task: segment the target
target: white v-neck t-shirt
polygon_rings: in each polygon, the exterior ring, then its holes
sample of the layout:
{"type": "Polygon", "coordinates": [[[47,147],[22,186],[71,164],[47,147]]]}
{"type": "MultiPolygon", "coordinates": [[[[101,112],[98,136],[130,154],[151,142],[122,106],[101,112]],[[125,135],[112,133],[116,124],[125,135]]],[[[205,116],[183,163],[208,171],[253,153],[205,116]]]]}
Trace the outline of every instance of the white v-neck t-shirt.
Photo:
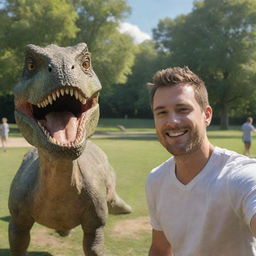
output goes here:
{"type": "Polygon", "coordinates": [[[256,160],[251,159],[231,151],[216,147],[204,169],[186,185],[181,184],[175,174],[175,161],[173,157],[151,171],[148,177],[146,187],[146,193],[152,228],[159,231],[163,231],[167,239],[170,243],[175,256],[249,256],[256,255],[256,240],[252,235],[250,228],[250,223],[251,219],[256,213],[256,160]]]}

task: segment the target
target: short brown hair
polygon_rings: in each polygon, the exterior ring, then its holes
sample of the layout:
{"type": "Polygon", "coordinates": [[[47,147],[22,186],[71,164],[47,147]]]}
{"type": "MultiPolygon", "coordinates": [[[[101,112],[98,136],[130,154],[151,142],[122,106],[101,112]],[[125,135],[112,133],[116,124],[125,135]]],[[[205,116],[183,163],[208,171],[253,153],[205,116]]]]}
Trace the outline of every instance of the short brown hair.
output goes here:
{"type": "Polygon", "coordinates": [[[158,71],[153,77],[153,82],[148,84],[149,89],[150,87],[151,102],[151,106],[153,103],[153,99],[156,91],[159,87],[168,86],[174,86],[178,84],[183,85],[188,85],[192,87],[193,87],[195,94],[195,98],[202,109],[204,109],[209,105],[208,96],[207,90],[204,83],[202,79],[200,78],[195,74],[187,67],[182,68],[178,67],[174,67],[158,71]]]}

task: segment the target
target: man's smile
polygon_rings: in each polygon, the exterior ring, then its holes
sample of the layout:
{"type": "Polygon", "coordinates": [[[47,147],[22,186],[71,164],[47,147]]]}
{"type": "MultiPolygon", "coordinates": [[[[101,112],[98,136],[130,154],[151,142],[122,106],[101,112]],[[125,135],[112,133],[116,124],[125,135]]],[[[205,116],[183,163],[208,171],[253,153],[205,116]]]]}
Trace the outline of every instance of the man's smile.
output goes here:
{"type": "Polygon", "coordinates": [[[184,130],[186,131],[176,132],[170,132],[170,131],[165,133],[165,135],[172,138],[173,137],[177,137],[182,136],[188,132],[188,130],[184,130]]]}

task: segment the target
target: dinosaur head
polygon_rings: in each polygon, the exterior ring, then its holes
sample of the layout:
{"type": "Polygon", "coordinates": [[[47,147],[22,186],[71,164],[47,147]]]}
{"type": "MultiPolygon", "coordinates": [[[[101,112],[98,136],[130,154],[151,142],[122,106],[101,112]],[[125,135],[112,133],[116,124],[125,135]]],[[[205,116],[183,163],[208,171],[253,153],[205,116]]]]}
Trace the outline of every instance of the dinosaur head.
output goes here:
{"type": "Polygon", "coordinates": [[[80,156],[86,145],[86,141],[94,132],[98,122],[99,112],[98,98],[101,85],[91,66],[91,58],[85,43],[81,43],[72,47],[59,47],[55,45],[49,45],[43,48],[35,45],[27,45],[25,52],[25,63],[21,79],[14,89],[15,101],[15,119],[24,137],[29,143],[58,157],[75,159],[80,156]]]}

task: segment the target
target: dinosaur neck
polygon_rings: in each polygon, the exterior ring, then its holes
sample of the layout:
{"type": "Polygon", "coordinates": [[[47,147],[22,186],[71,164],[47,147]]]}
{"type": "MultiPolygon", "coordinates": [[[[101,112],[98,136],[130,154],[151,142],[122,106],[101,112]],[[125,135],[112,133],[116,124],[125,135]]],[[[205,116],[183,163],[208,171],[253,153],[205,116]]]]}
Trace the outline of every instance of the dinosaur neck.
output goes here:
{"type": "Polygon", "coordinates": [[[60,194],[64,191],[66,192],[70,190],[74,190],[72,183],[74,173],[76,173],[78,168],[77,164],[77,160],[63,159],[61,158],[57,159],[51,155],[47,154],[43,151],[38,150],[39,155],[40,177],[39,191],[46,191],[50,194],[54,196],[60,194]]]}

